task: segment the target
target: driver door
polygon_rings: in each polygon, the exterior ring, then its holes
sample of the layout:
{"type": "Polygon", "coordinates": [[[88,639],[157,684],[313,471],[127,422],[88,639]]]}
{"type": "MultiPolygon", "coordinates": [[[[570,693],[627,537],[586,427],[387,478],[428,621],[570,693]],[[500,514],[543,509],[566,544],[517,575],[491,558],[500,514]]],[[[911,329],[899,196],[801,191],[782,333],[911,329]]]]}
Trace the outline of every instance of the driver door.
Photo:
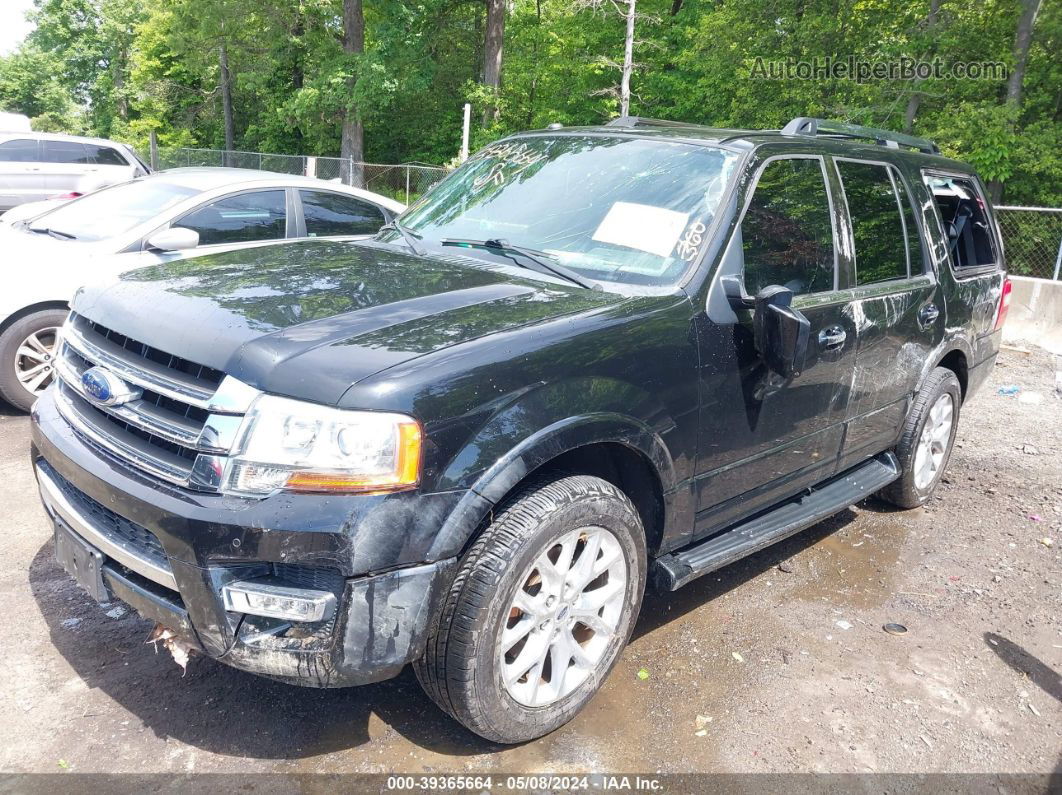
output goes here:
{"type": "Polygon", "coordinates": [[[709,298],[707,333],[702,337],[701,370],[701,418],[696,486],[698,510],[694,536],[705,536],[788,497],[836,472],[856,352],[856,328],[839,263],[843,261],[830,183],[821,156],[785,155],[767,159],[759,168],[742,217],[732,236],[709,298]],[[768,371],[753,339],[753,310],[747,299],[769,285],[782,285],[793,293],[792,306],[811,322],[807,353],[801,372],[788,380],[768,371]]]}

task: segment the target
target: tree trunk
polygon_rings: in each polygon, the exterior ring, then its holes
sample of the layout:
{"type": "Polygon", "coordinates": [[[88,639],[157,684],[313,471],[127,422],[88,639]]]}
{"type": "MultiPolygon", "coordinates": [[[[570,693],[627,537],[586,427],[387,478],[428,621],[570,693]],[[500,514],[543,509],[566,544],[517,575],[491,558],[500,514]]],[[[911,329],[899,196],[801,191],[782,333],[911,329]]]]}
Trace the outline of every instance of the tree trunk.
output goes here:
{"type": "Polygon", "coordinates": [[[1020,109],[1022,98],[1023,84],[1032,38],[1035,21],[1042,4],[1042,0],[1022,0],[1022,13],[1017,26],[1014,43],[1014,67],[1009,76],[1006,99],[1006,103],[1020,109]]]}
{"type": "Polygon", "coordinates": [[[224,165],[230,165],[231,152],[234,148],[234,128],[232,95],[231,74],[229,68],[226,44],[222,43],[219,48],[219,59],[220,85],[223,108],[225,145],[224,165]]]}
{"type": "Polygon", "coordinates": [[[630,83],[633,66],[633,51],[636,11],[636,0],[627,0],[628,7],[626,17],[626,32],[622,73],[620,89],[620,115],[624,117],[629,116],[630,96],[630,83]]]}
{"type": "MultiPolygon", "coordinates": [[[[345,173],[345,182],[355,187],[364,187],[364,129],[357,109],[350,100],[344,113],[341,135],[341,171],[345,173]]],[[[364,21],[362,0],[343,0],[343,32],[342,41],[344,53],[348,55],[361,55],[364,50],[364,21]]],[[[356,75],[348,79],[348,89],[353,93],[357,79],[356,75]]]]}
{"type": "MultiPolygon", "coordinates": [[[[909,99],[906,110],[903,131],[910,134],[919,110],[923,95],[918,89],[923,81],[916,78],[914,85],[914,90],[909,99]]],[[[929,10],[925,22],[926,33],[930,34],[936,26],[938,17],[941,0],[931,0],[929,10]]],[[[927,55],[931,54],[931,50],[927,55]]]]}
{"type": "Polygon", "coordinates": [[[501,87],[506,6],[506,0],[487,0],[486,26],[484,41],[483,84],[491,89],[494,100],[484,111],[484,125],[497,120],[499,112],[496,101],[501,87]]]}
{"type": "MultiPolygon", "coordinates": [[[[1022,12],[1017,25],[1013,46],[1014,62],[1007,85],[1006,103],[1012,110],[1012,119],[1016,122],[1020,113],[1023,95],[1023,83],[1037,15],[1042,5],[1042,0],[1022,0],[1022,12]]],[[[997,180],[992,180],[989,184],[990,197],[994,204],[1002,201],[1003,184],[997,180]]]]}

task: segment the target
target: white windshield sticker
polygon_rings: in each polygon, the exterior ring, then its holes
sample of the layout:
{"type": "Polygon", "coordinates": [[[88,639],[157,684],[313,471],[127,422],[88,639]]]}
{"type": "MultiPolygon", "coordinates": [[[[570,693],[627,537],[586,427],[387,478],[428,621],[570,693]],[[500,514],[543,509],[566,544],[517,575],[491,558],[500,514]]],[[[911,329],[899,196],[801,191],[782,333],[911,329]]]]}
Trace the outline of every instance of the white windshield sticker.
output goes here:
{"type": "Polygon", "coordinates": [[[593,234],[593,240],[622,246],[654,254],[661,257],[668,257],[686,226],[689,214],[649,205],[616,201],[593,234]]]}

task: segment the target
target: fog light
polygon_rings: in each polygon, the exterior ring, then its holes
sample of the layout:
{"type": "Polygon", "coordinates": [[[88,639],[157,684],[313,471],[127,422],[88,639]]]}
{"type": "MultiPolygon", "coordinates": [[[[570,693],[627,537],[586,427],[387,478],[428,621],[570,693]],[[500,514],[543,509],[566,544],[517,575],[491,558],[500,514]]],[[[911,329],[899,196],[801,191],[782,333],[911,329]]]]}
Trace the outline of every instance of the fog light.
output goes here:
{"type": "Polygon", "coordinates": [[[236,581],[223,586],[222,593],[225,607],[228,611],[300,622],[316,622],[330,618],[335,608],[335,596],[332,592],[291,587],[264,582],[236,581]]]}

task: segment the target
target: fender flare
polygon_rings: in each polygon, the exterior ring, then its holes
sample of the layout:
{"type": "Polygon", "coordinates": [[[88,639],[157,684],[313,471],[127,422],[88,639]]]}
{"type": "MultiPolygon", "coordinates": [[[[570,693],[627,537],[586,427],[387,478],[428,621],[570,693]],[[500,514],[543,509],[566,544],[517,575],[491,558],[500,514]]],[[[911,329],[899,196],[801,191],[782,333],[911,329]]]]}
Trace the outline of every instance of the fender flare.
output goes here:
{"type": "Polygon", "coordinates": [[[676,487],[674,463],[660,436],[646,424],[632,417],[612,412],[598,412],[564,419],[549,425],[520,441],[479,476],[444,522],[430,549],[429,560],[438,560],[459,554],[473,534],[497,504],[531,473],[547,462],[567,452],[598,443],[617,443],[630,448],[648,460],[666,495],[676,487]]]}

